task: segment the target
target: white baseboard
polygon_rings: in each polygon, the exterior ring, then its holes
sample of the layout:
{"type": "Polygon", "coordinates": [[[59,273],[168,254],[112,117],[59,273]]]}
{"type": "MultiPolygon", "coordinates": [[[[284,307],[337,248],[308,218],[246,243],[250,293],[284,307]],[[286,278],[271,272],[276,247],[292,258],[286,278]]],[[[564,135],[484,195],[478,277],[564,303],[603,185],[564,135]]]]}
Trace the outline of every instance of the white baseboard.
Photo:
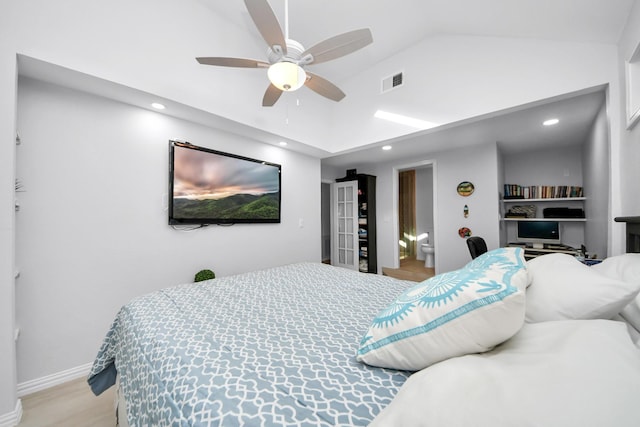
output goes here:
{"type": "Polygon", "coordinates": [[[0,415],[0,427],[16,427],[20,423],[22,415],[22,408],[21,401],[22,400],[18,399],[14,411],[4,414],[0,415]]]}
{"type": "MultiPolygon", "coordinates": [[[[44,390],[63,383],[88,375],[92,366],[92,363],[88,363],[63,371],[62,371],[43,377],[17,384],[17,394],[19,398],[39,391],[44,390]]],[[[0,427],[4,427],[1,423],[0,427]]]]}

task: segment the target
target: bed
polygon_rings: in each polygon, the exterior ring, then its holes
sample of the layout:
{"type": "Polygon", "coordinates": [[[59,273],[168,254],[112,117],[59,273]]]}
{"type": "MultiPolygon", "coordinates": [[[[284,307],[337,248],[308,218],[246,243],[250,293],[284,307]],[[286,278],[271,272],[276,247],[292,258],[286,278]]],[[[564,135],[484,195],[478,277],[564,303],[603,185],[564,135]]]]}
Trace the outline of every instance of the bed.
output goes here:
{"type": "Polygon", "coordinates": [[[388,405],[410,373],[369,367],[355,361],[355,350],[362,334],[361,325],[366,325],[386,303],[414,283],[400,281],[384,276],[365,274],[321,264],[301,263],[169,288],[136,299],[122,308],[109,331],[95,363],[90,381],[95,392],[99,392],[114,381],[113,368],[117,371],[127,406],[128,421],[131,426],[256,425],[367,425],[384,406],[388,405]]]}
{"type": "Polygon", "coordinates": [[[421,284],[314,263],[300,263],[169,288],[134,299],[120,310],[105,338],[87,381],[97,395],[117,382],[122,399],[119,408],[121,426],[278,426],[282,425],[337,426],[536,426],[640,426],[637,400],[640,395],[640,309],[635,299],[640,289],[640,254],[626,254],[589,268],[564,254],[547,255],[525,263],[521,248],[504,248],[486,253],[458,271],[446,273],[421,284]]]}

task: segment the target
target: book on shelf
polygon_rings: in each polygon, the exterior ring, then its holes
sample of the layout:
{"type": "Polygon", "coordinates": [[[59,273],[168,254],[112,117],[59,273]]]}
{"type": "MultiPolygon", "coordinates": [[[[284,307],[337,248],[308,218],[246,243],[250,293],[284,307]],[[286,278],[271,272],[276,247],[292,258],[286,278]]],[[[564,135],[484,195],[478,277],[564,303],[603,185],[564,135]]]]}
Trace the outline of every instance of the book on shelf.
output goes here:
{"type": "Polygon", "coordinates": [[[532,186],[524,186],[516,184],[504,184],[504,193],[503,197],[505,200],[514,199],[535,199],[558,198],[565,198],[584,197],[582,186],[569,186],[565,185],[555,186],[542,185],[532,186]]]}

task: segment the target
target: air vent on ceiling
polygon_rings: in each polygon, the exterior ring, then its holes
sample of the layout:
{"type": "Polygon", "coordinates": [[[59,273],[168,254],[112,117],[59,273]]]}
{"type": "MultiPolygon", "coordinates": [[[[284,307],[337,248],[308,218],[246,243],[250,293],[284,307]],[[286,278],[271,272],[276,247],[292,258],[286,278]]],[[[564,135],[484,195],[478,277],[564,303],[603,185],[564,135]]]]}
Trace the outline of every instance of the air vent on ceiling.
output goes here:
{"type": "Polygon", "coordinates": [[[393,75],[382,80],[382,91],[383,93],[401,86],[403,85],[403,74],[404,73],[400,72],[393,75]]]}

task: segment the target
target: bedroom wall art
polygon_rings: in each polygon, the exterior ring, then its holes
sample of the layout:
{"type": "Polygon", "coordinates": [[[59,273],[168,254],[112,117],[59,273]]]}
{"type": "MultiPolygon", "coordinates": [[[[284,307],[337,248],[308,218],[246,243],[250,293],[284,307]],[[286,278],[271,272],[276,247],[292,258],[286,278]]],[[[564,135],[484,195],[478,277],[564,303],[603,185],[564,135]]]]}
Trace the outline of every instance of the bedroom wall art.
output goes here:
{"type": "Polygon", "coordinates": [[[468,181],[464,181],[459,184],[458,183],[457,190],[458,194],[464,197],[470,196],[474,191],[475,189],[474,184],[468,181]]]}

